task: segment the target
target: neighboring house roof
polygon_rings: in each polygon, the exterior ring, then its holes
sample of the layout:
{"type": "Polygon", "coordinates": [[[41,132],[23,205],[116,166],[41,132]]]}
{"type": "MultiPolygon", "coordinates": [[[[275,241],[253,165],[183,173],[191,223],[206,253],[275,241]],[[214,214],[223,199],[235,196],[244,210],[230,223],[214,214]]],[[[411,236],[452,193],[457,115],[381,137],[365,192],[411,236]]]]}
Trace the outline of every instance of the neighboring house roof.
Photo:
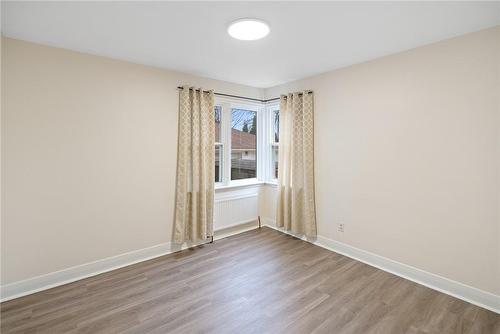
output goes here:
{"type": "Polygon", "coordinates": [[[234,149],[255,149],[256,147],[256,135],[238,130],[233,128],[231,134],[232,138],[231,143],[231,148],[234,149]]]}
{"type": "MultiPolygon", "coordinates": [[[[231,128],[231,143],[232,149],[256,149],[256,135],[231,128]]],[[[219,129],[217,126],[215,129],[215,133],[216,139],[219,135],[219,129]]]]}

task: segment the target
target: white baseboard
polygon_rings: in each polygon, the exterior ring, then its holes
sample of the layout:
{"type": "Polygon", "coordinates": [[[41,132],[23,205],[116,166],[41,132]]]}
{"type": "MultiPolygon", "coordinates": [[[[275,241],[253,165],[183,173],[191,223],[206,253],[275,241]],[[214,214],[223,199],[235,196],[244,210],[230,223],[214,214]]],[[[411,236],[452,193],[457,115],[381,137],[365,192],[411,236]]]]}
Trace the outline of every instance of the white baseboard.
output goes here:
{"type": "MultiPolygon", "coordinates": [[[[500,314],[500,296],[460,283],[378,255],[319,235],[317,239],[313,244],[338,253],[428,287],[490,310],[500,314]]],[[[24,280],[0,286],[0,301],[2,302],[69,283],[116,269],[151,259],[194,246],[194,244],[180,246],[170,243],[166,243],[126,253],[54,272],[24,280]]],[[[275,226],[274,221],[262,217],[263,225],[288,234],[293,234],[275,226]]],[[[251,227],[231,234],[236,234],[256,227],[251,227]]],[[[223,238],[229,236],[224,234],[214,239],[223,238]]]]}
{"type": "Polygon", "coordinates": [[[277,227],[272,219],[263,219],[263,225],[297,237],[329,250],[346,256],[369,265],[441,292],[500,314],[500,296],[481,290],[447,278],[428,272],[419,269],[381,256],[325,237],[320,236],[313,242],[277,227]]]}
{"type": "MultiPolygon", "coordinates": [[[[195,246],[200,244],[191,243],[180,245],[168,242],[150,247],[129,252],[99,260],[75,266],[58,271],[16,282],[0,286],[0,302],[6,301],[76,281],[110,271],[155,258],[195,246]]],[[[215,231],[214,240],[217,240],[257,228],[257,226],[247,226],[246,224],[256,220],[241,223],[241,228],[234,226],[230,229],[226,228],[215,231]]]]}
{"type": "Polygon", "coordinates": [[[123,267],[171,253],[174,251],[172,243],[165,243],[154,246],[118,255],[57,271],[1,286],[1,300],[2,302],[55,287],[123,267]]]}

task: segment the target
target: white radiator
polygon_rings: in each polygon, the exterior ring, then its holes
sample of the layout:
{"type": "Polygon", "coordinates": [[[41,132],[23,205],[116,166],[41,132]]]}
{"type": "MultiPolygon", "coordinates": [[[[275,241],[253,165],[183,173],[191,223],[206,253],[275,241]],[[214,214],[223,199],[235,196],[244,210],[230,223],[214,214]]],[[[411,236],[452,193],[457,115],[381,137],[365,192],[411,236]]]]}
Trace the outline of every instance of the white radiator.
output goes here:
{"type": "Polygon", "coordinates": [[[252,194],[244,194],[227,196],[216,196],[215,200],[214,217],[214,230],[218,230],[235,226],[257,220],[258,216],[258,193],[252,194]]]}

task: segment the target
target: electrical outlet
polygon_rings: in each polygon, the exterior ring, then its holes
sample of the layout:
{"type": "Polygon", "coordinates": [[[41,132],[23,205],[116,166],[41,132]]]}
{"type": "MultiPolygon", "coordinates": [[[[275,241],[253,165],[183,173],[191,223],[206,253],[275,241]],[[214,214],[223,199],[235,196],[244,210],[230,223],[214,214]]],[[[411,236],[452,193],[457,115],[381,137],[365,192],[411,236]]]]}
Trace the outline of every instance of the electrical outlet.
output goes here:
{"type": "Polygon", "coordinates": [[[344,230],[345,224],[343,223],[339,223],[338,226],[338,231],[340,232],[344,232],[344,230]]]}

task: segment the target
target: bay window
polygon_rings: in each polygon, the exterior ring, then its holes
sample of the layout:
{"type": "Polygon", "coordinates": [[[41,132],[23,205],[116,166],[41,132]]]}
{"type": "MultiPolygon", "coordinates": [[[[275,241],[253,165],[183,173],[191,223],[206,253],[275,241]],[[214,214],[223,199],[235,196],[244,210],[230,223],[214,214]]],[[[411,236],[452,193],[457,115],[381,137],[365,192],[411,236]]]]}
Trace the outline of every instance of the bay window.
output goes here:
{"type": "Polygon", "coordinates": [[[216,105],[214,109],[215,117],[215,177],[216,187],[235,186],[265,182],[275,182],[277,177],[277,160],[279,135],[279,109],[276,104],[272,106],[257,102],[224,98],[216,98],[216,105]]]}

